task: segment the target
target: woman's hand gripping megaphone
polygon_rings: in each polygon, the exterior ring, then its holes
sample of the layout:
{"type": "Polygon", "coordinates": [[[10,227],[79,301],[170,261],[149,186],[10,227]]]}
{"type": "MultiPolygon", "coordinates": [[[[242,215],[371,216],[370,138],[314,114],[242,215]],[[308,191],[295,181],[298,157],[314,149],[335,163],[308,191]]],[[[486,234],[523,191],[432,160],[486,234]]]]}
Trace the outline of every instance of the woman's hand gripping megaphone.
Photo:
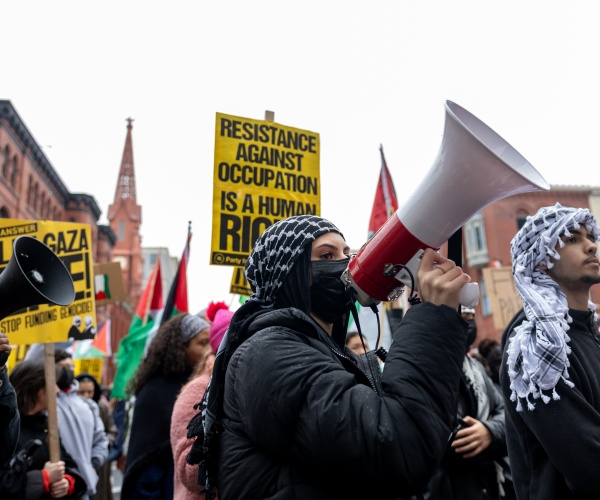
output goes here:
{"type": "Polygon", "coordinates": [[[471,277],[467,274],[451,260],[443,256],[432,249],[428,247],[421,256],[421,262],[418,272],[419,294],[422,301],[431,303],[437,305],[446,305],[455,309],[461,304],[465,305],[464,301],[465,299],[463,289],[471,283],[471,277]]]}

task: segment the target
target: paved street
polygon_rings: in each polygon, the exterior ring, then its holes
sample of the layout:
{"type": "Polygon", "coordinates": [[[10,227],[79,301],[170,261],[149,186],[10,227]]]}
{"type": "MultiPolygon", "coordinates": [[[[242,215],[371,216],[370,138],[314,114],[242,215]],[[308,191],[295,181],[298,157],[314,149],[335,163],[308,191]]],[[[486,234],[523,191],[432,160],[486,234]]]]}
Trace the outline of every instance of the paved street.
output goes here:
{"type": "Polygon", "coordinates": [[[123,476],[121,471],[116,467],[116,463],[114,461],[111,466],[112,489],[114,500],[120,500],[121,496],[120,497],[122,481],[123,476]]]}

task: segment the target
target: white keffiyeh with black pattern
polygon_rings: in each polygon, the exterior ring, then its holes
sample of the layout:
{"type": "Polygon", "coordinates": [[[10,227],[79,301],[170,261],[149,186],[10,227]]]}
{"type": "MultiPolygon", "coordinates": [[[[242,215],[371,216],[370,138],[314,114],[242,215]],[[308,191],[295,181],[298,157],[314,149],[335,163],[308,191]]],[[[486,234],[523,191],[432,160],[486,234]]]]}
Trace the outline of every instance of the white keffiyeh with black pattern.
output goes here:
{"type": "MultiPolygon", "coordinates": [[[[564,246],[561,235],[571,236],[570,230],[577,229],[582,225],[597,241],[600,234],[595,218],[589,210],[564,207],[558,204],[540,209],[535,216],[528,217],[525,224],[511,242],[512,268],[516,287],[523,301],[526,320],[517,327],[508,347],[508,369],[510,380],[511,400],[517,403],[516,410],[523,411],[521,398],[526,400],[528,409],[533,410],[535,406],[531,398],[548,402],[552,399],[541,391],[552,391],[553,400],[561,399],[554,388],[561,377],[568,386],[573,387],[568,374],[570,348],[567,343],[571,340],[567,333],[572,320],[568,313],[567,298],[559,286],[540,266],[553,267],[552,259],[556,260],[560,258],[556,248],[564,246]]],[[[595,311],[596,305],[589,301],[588,307],[595,311]]]]}

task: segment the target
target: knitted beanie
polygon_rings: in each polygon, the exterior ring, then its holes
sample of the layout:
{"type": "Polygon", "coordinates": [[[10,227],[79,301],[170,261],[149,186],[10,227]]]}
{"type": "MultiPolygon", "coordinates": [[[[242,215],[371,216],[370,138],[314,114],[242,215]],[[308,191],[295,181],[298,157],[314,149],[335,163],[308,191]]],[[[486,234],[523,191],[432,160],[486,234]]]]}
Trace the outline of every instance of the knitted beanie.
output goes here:
{"type": "Polygon", "coordinates": [[[206,316],[208,320],[212,322],[209,333],[209,339],[213,352],[217,352],[222,339],[234,314],[224,302],[211,302],[206,310],[206,316]]]}
{"type": "Polygon", "coordinates": [[[234,313],[227,309],[220,309],[215,313],[215,318],[211,326],[209,335],[211,347],[215,353],[217,352],[222,339],[230,323],[234,313]]]}

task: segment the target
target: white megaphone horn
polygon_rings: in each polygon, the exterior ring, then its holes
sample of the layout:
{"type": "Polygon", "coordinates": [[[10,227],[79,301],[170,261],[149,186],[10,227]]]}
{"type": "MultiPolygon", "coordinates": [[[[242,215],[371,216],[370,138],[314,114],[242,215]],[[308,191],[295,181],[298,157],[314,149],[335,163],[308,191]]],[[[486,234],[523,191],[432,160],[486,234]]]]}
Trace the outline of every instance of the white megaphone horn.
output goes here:
{"type": "MultiPolygon", "coordinates": [[[[446,101],[444,134],[437,157],[425,178],[411,196],[363,247],[351,261],[342,278],[356,291],[357,300],[364,306],[397,299],[405,284],[417,290],[416,278],[421,256],[426,248],[438,249],[467,221],[486,206],[500,199],[520,193],[549,189],[549,185],[531,164],[509,144],[484,123],[462,107],[450,101],[446,101]]],[[[479,292],[477,283],[468,283],[461,291],[461,304],[474,308],[478,301],[479,292]]]]}

